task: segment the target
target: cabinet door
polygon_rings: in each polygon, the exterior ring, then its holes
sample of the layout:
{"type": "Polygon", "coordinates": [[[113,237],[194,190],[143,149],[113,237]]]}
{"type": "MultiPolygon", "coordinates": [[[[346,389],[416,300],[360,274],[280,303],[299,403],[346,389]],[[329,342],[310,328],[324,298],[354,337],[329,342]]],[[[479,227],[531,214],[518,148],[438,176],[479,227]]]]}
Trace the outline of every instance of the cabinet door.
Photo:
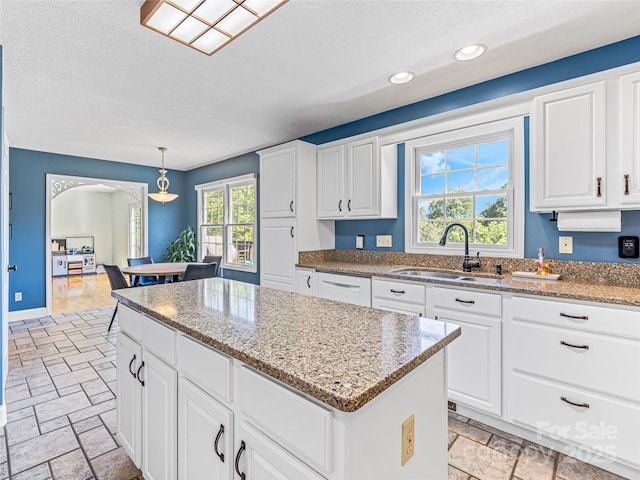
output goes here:
{"type": "Polygon", "coordinates": [[[146,480],[171,480],[177,477],[177,383],[177,375],[176,371],[150,352],[144,349],[143,354],[144,365],[141,374],[141,379],[144,383],[142,390],[142,453],[143,475],[146,480]]]}
{"type": "Polygon", "coordinates": [[[288,217],[294,217],[296,207],[295,203],[296,153],[295,147],[288,147],[279,150],[263,154],[260,159],[260,202],[261,218],[288,217]]]}
{"type": "Polygon", "coordinates": [[[181,379],[179,383],[178,416],[179,423],[178,448],[179,480],[224,480],[231,479],[233,475],[232,467],[233,463],[232,413],[228,409],[188,381],[181,379]]]}
{"type": "Polygon", "coordinates": [[[294,221],[283,219],[283,221],[263,221],[261,228],[261,285],[290,291],[294,290],[295,265],[297,260],[296,242],[295,238],[296,234],[294,221]]]}
{"type": "Polygon", "coordinates": [[[341,145],[319,149],[317,155],[317,188],[318,194],[317,205],[317,219],[327,219],[340,218],[344,216],[347,208],[347,204],[344,199],[344,147],[341,145]]]}
{"type": "Polygon", "coordinates": [[[564,90],[535,98],[535,107],[532,122],[532,151],[530,163],[531,175],[531,211],[567,210],[578,208],[605,206],[606,202],[605,174],[606,126],[606,86],[605,81],[564,90]]]}
{"type": "Polygon", "coordinates": [[[462,335],[447,347],[448,383],[448,393],[449,399],[488,413],[501,415],[501,321],[493,319],[436,310],[437,319],[444,322],[449,322],[460,325],[462,329],[462,335]]]}
{"type": "Polygon", "coordinates": [[[377,215],[379,211],[380,181],[379,179],[380,167],[378,145],[378,137],[353,142],[347,144],[346,179],[347,197],[347,208],[346,215],[352,217],[377,215]]]}
{"type": "Polygon", "coordinates": [[[296,292],[299,293],[312,296],[313,294],[313,278],[314,270],[308,269],[296,269],[296,292]]]}
{"type": "Polygon", "coordinates": [[[623,185],[620,200],[622,204],[640,204],[640,72],[621,77],[622,101],[622,177],[623,185]]]}
{"type": "Polygon", "coordinates": [[[141,436],[142,430],[141,393],[141,385],[136,377],[136,373],[142,361],[142,347],[121,331],[117,335],[116,363],[117,371],[117,391],[116,400],[117,424],[119,441],[136,466],[140,469],[141,463],[141,436]]]}
{"type": "Polygon", "coordinates": [[[299,460],[277,445],[270,439],[246,422],[242,422],[240,428],[240,437],[245,449],[240,448],[237,453],[239,457],[238,466],[240,472],[245,474],[247,479],[256,480],[323,480],[323,478],[299,460]]]}

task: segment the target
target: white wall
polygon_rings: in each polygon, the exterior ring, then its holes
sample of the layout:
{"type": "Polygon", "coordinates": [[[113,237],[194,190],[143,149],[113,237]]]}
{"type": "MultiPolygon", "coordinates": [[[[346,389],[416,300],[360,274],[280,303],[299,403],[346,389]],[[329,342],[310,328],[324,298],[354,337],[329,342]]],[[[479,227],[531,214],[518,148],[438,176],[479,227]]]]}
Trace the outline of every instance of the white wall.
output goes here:
{"type": "Polygon", "coordinates": [[[94,236],[94,248],[97,263],[117,264],[126,265],[128,204],[135,201],[130,195],[122,191],[111,193],[88,192],[75,190],[72,188],[58,195],[51,203],[51,238],[62,238],[74,236],[94,236]],[[120,262],[124,257],[124,263],[120,262]]]}

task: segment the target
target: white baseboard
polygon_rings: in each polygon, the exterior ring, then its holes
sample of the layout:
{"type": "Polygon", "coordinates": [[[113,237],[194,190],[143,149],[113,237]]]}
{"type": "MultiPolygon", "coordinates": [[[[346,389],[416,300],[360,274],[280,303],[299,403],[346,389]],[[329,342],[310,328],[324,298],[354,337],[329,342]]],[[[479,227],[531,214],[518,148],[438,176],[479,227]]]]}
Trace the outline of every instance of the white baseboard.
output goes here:
{"type": "Polygon", "coordinates": [[[8,317],[8,321],[11,322],[44,317],[47,316],[47,309],[44,307],[40,307],[40,308],[21,310],[9,312],[8,317]]]}

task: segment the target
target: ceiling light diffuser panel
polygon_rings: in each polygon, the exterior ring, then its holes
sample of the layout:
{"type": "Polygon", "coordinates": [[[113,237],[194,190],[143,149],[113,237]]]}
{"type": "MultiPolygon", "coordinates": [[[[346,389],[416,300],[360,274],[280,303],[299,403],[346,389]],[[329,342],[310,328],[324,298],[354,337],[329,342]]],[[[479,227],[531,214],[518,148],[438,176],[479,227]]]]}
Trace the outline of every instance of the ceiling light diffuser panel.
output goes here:
{"type": "Polygon", "coordinates": [[[212,54],[237,37],[288,1],[289,0],[147,0],[142,6],[140,12],[142,25],[180,42],[208,55],[212,54]]]}

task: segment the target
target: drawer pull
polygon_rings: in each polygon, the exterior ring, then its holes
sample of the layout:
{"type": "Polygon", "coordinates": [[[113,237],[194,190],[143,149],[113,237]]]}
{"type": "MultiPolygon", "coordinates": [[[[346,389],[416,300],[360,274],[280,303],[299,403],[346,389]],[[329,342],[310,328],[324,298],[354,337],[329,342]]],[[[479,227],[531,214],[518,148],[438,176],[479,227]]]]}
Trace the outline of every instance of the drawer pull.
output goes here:
{"type": "Polygon", "coordinates": [[[576,316],[560,312],[560,316],[563,317],[572,319],[583,320],[588,320],[589,318],[589,317],[585,315],[581,316],[576,316]]]}
{"type": "Polygon", "coordinates": [[[242,454],[246,449],[246,445],[244,441],[241,441],[241,445],[237,453],[235,460],[235,471],[239,476],[242,480],[246,480],[246,476],[245,473],[239,471],[239,464],[242,454]]]}
{"type": "Polygon", "coordinates": [[[404,294],[407,293],[403,290],[400,290],[390,289],[390,292],[396,294],[404,294]]]}
{"type": "Polygon", "coordinates": [[[310,288],[311,288],[310,279],[312,277],[308,276],[310,277],[307,277],[307,287],[310,288]]]}
{"type": "Polygon", "coordinates": [[[602,177],[597,177],[597,192],[596,196],[599,198],[602,197],[602,191],[601,193],[602,183],[602,177]]]}
{"type": "Polygon", "coordinates": [[[340,288],[354,289],[358,289],[361,288],[357,285],[352,285],[334,282],[322,281],[327,285],[328,285],[340,288]]]}
{"type": "Polygon", "coordinates": [[[219,458],[222,463],[224,463],[224,453],[220,453],[218,449],[218,447],[219,441],[221,437],[225,430],[223,425],[221,424],[217,435],[214,442],[214,449],[215,453],[219,458]]]}
{"type": "Polygon", "coordinates": [[[586,345],[576,345],[568,343],[564,341],[560,341],[560,344],[571,348],[579,349],[583,349],[588,350],[590,346],[586,345]]]}
{"type": "Polygon", "coordinates": [[[590,405],[587,403],[576,403],[569,400],[565,397],[561,397],[561,400],[564,402],[577,407],[586,408],[590,408],[590,405]]]}
{"type": "Polygon", "coordinates": [[[349,211],[353,210],[351,208],[351,199],[349,199],[348,202],[348,211],[349,211]]]}
{"type": "Polygon", "coordinates": [[[290,234],[291,238],[294,238],[294,227],[292,226],[290,230],[290,234]]]}
{"type": "Polygon", "coordinates": [[[464,300],[457,298],[455,298],[455,301],[459,303],[468,304],[475,304],[475,301],[473,300],[464,300]]]}
{"type": "Polygon", "coordinates": [[[143,360],[137,371],[136,376],[139,382],[143,387],[145,386],[145,382],[140,376],[141,371],[145,364],[143,360]]]}
{"type": "Polygon", "coordinates": [[[626,174],[624,176],[624,185],[625,183],[624,190],[624,195],[629,195],[629,176],[630,175],[626,174]]]}
{"type": "Polygon", "coordinates": [[[136,377],[136,372],[132,370],[133,363],[134,363],[136,359],[136,355],[134,354],[130,362],[129,367],[129,371],[132,375],[135,379],[136,377]]]}
{"type": "Polygon", "coordinates": [[[342,202],[344,201],[340,200],[338,204],[339,213],[340,212],[342,212],[342,202]]]}
{"type": "Polygon", "coordinates": [[[291,212],[293,213],[294,211],[294,203],[293,199],[290,203],[290,206],[289,207],[291,212]]]}

